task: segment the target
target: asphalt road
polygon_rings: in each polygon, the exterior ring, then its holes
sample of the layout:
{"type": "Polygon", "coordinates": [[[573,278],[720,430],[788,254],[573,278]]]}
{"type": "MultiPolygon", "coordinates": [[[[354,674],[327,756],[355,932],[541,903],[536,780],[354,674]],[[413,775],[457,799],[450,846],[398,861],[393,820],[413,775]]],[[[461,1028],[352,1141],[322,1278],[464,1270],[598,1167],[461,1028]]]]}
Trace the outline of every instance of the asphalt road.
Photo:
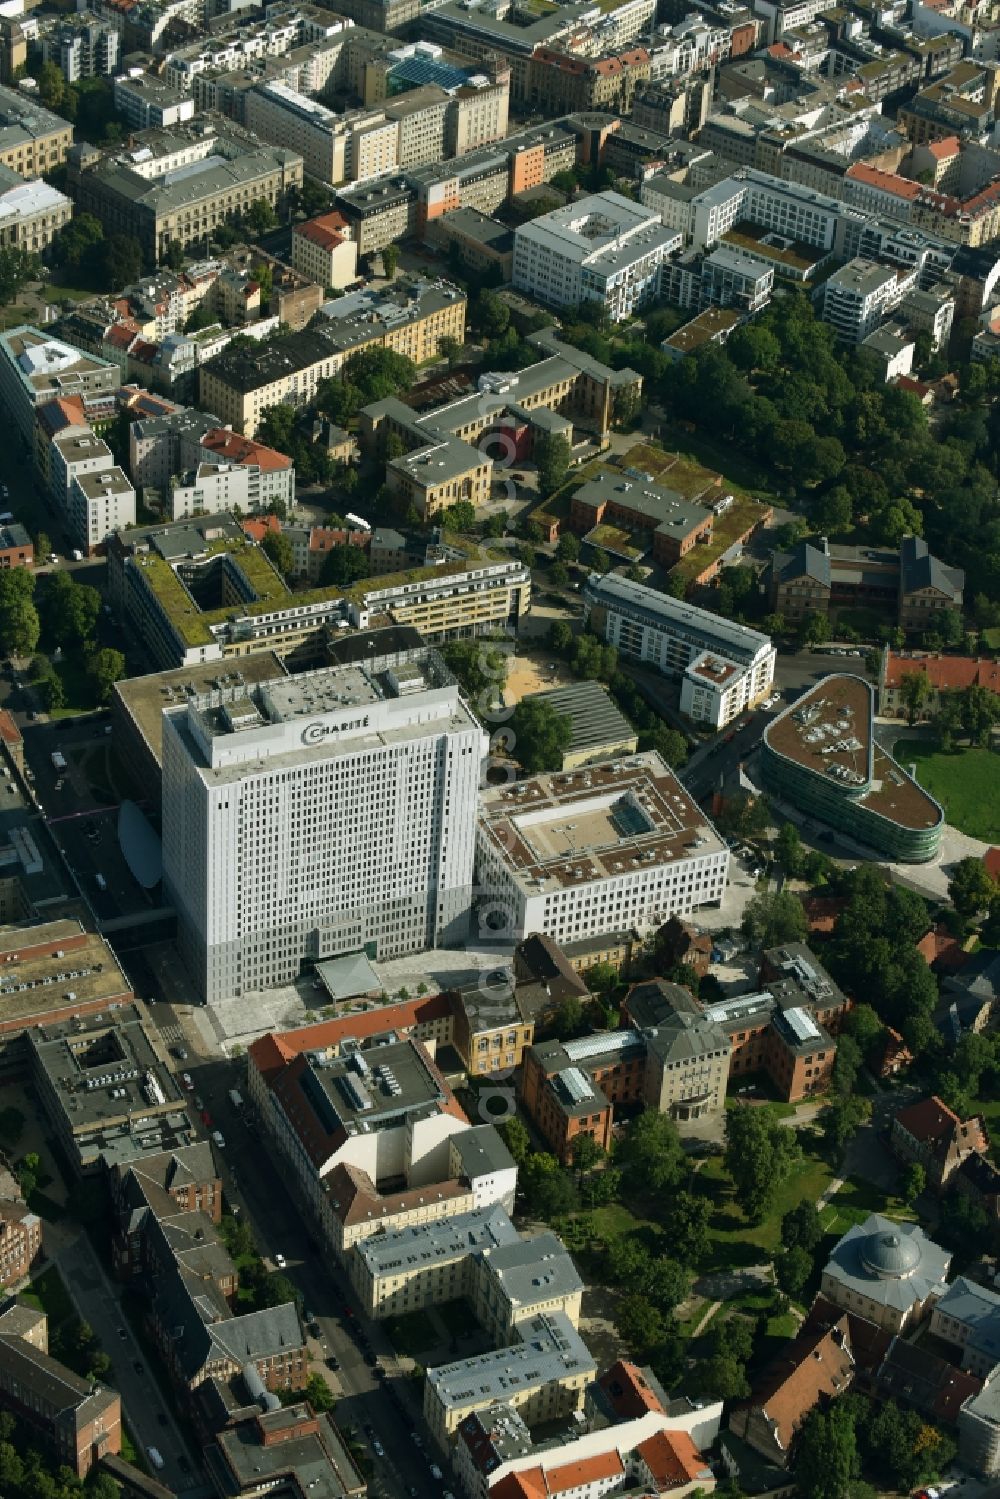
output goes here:
{"type": "Polygon", "coordinates": [[[103,1350],[112,1360],[113,1370],[108,1382],[121,1393],[123,1414],[134,1441],[146,1452],[150,1446],[157,1448],[165,1465],[155,1475],[179,1494],[200,1486],[196,1466],[120,1306],[120,1291],[106,1274],[86,1236],[81,1232],[75,1239],[64,1239],[54,1257],[80,1318],[91,1324],[103,1350]]]}

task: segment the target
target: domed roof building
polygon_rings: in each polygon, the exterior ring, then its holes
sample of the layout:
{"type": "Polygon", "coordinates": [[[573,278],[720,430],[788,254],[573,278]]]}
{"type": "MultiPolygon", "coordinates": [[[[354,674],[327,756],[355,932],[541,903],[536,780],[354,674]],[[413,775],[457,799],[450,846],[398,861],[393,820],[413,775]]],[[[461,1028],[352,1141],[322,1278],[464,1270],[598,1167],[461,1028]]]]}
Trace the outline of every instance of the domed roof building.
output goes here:
{"type": "Polygon", "coordinates": [[[836,1305],[895,1333],[920,1320],[947,1288],[947,1276],[952,1256],[924,1234],[917,1224],[895,1222],[874,1213],[863,1224],[852,1226],[836,1245],[822,1274],[821,1293],[836,1305]]]}

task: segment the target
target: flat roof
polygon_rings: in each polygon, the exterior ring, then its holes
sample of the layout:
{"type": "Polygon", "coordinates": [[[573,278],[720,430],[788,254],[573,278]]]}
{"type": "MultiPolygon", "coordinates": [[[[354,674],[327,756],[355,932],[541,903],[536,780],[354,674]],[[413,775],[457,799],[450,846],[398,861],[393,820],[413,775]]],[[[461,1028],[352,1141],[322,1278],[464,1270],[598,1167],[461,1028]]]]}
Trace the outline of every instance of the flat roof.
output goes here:
{"type": "Polygon", "coordinates": [[[696,802],[655,752],[650,751],[619,762],[600,764],[561,774],[542,774],[518,783],[513,788],[489,787],[483,793],[479,835],[489,839],[500,852],[506,869],[532,892],[560,890],[581,883],[623,875],[648,866],[724,851],[725,845],[696,802]]]}
{"type": "Polygon", "coordinates": [[[943,809],[874,741],[874,693],[870,684],[853,674],[834,674],[822,680],[766,726],[763,740],[769,750],[814,773],[871,811],[908,829],[922,829],[937,826],[943,819],[943,809]]]}
{"type": "MultiPolygon", "coordinates": [[[[192,694],[199,695],[209,692],[221,680],[220,662],[207,665],[201,664],[134,678],[125,678],[114,685],[113,691],[158,765],[162,765],[163,713],[165,708],[184,702],[192,694]]],[[[270,652],[260,651],[241,658],[234,672],[231,663],[226,663],[226,675],[239,677],[249,686],[285,674],[286,669],[278,657],[270,652]]]]}
{"type": "Polygon", "coordinates": [[[531,699],[548,704],[559,714],[569,719],[571,726],[571,739],[566,755],[578,754],[589,749],[597,750],[612,745],[617,746],[636,739],[636,732],[615,704],[606,688],[598,682],[586,680],[531,694],[531,699]]]}
{"type": "Polygon", "coordinates": [[[95,933],[83,931],[76,922],[61,922],[38,928],[0,927],[0,949],[8,951],[40,945],[52,931],[45,953],[27,953],[0,964],[0,1023],[5,1031],[15,1022],[30,1024],[43,1023],[46,1012],[105,1000],[122,1003],[131,1000],[132,991],[114,953],[103,938],[95,933]],[[60,947],[60,938],[73,940],[73,948],[64,950],[60,947]]]}
{"type": "Polygon", "coordinates": [[[590,1380],[596,1372],[596,1363],[576,1329],[563,1311],[532,1317],[517,1325],[521,1343],[427,1370],[426,1382],[446,1409],[481,1406],[491,1399],[510,1399],[511,1395],[576,1376],[590,1380]]]}
{"type": "Polygon", "coordinates": [[[629,615],[703,650],[721,654],[745,666],[750,665],[773,646],[767,635],[647,586],[613,573],[602,577],[592,576],[586,586],[586,596],[589,603],[629,615]]]}
{"type": "Polygon", "coordinates": [[[505,1209],[495,1206],[386,1232],[360,1242],[355,1250],[375,1280],[388,1275],[413,1273],[453,1259],[464,1259],[481,1250],[517,1243],[519,1236],[505,1209]]]}
{"type": "Polygon", "coordinates": [[[572,502],[595,510],[603,504],[618,505],[642,517],[648,524],[645,528],[683,541],[691,532],[712,525],[713,513],[703,505],[689,501],[675,491],[657,483],[648,475],[639,476],[638,472],[602,469],[596,476],[586,481],[573,493],[572,502]]]}

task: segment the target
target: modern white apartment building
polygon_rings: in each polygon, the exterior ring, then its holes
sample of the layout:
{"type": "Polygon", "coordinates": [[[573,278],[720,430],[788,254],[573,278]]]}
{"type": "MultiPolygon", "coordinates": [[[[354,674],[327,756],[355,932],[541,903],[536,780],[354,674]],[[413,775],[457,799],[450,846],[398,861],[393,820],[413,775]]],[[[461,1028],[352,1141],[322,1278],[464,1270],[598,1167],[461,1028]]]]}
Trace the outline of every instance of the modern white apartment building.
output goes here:
{"type": "Polygon", "coordinates": [[[67,429],[52,441],[49,454],[49,489],[60,510],[65,510],[71,485],[76,477],[108,470],[115,467],[115,459],[107,443],[95,434],[89,426],[77,425],[67,429]]]}
{"type": "Polygon", "coordinates": [[[591,623],[605,641],[614,645],[623,654],[656,667],[667,676],[682,677],[681,708],[691,718],[720,727],[766,695],[773,683],[776,649],[767,635],[612,573],[604,577],[592,576],[583,594],[591,623]]]}
{"type": "Polygon", "coordinates": [[[620,322],[646,301],[659,296],[661,266],[682,244],[682,235],[663,226],[658,213],[611,191],[593,195],[539,217],[515,230],[513,265],[513,286],[552,306],[575,306],[593,299],[603,304],[612,319],[620,322]]]}
{"type": "Polygon", "coordinates": [[[907,273],[859,258],[855,258],[835,271],[824,284],[821,317],[831,325],[838,339],[856,345],[864,341],[916,286],[917,276],[915,270],[907,273]]]}
{"type": "Polygon", "coordinates": [[[516,942],[535,931],[562,943],[627,929],[648,930],[670,918],[723,899],[727,876],[729,851],[713,826],[656,753],[647,752],[620,762],[606,762],[563,774],[541,775],[509,787],[488,788],[484,793],[477,840],[478,925],[481,935],[495,934],[516,942]]]}
{"type": "Polygon", "coordinates": [[[80,474],[72,480],[67,499],[67,521],[76,546],[90,555],[112,534],[136,524],[136,498],[134,489],[121,468],[115,466],[98,472],[80,474]]]}
{"type": "Polygon", "coordinates": [[[478,792],[487,739],[435,651],[377,671],[374,663],[328,668],[254,687],[224,687],[165,714],[163,742],[163,850],[165,886],[177,909],[180,947],[200,991],[208,1001],[291,981],[305,959],[368,948],[382,958],[463,941],[468,928],[478,792]]]}

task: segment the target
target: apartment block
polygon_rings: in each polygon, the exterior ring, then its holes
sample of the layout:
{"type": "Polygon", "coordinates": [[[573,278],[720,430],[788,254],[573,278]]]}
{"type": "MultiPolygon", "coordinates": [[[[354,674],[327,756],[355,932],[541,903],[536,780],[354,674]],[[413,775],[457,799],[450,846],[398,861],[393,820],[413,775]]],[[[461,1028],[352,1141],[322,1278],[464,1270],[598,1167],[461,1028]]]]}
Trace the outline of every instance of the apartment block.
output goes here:
{"type": "Polygon", "coordinates": [[[195,101],[190,95],[156,75],[133,69],[113,80],[113,95],[116,110],[125,118],[133,129],[168,128],[192,119],[195,113],[195,101]]]}
{"type": "Polygon", "coordinates": [[[199,369],[199,399],[202,406],[219,413],[223,420],[248,437],[253,437],[264,409],[290,400],[293,405],[307,405],[320,381],[338,374],[349,356],[365,348],[384,347],[406,355],[418,364],[439,352],[441,338],[465,339],[466,297],[448,283],[401,279],[380,291],[363,290],[329,304],[325,321],[310,330],[273,340],[265,345],[228,349],[199,369]]]}
{"type": "Polygon", "coordinates": [[[343,290],[357,278],[358,246],[350,236],[346,222],[340,213],[332,212],[292,227],[291,256],[293,268],[326,289],[343,290]]]}
{"type": "Polygon", "coordinates": [[[117,29],[82,10],[75,15],[57,20],[43,31],[40,37],[42,60],[59,68],[67,82],[73,83],[85,78],[101,76],[110,78],[118,71],[121,38],[117,29]]]}
{"type": "Polygon", "coordinates": [[[604,110],[623,115],[630,112],[634,95],[651,79],[651,58],[645,47],[639,46],[593,58],[543,45],[534,51],[528,65],[525,96],[528,104],[548,116],[571,112],[604,110]]]}
{"type": "Polygon", "coordinates": [[[389,244],[406,237],[414,227],[416,207],[416,192],[404,178],[398,177],[337,192],[337,208],[349,224],[359,257],[377,253],[389,244]]]}
{"type": "Polygon", "coordinates": [[[878,328],[885,318],[916,285],[916,273],[905,274],[895,269],[857,258],[835,271],[824,284],[821,317],[830,324],[839,340],[856,345],[861,343],[878,328]]]}
{"type": "Polygon", "coordinates": [[[39,102],[16,88],[0,86],[0,164],[26,179],[40,178],[65,162],[73,140],[73,128],[69,122],[41,106],[39,102]]]}
{"type": "Polygon", "coordinates": [[[19,325],[0,334],[0,396],[12,420],[27,443],[34,446],[35,409],[57,398],[64,400],[76,396],[113,395],[120,385],[120,370],[110,362],[87,354],[28,325],[19,325]]]}
{"type": "Polygon", "coordinates": [[[66,517],[69,530],[79,549],[89,556],[95,554],[111,535],[134,525],[136,517],[136,495],[132,484],[121,468],[117,465],[95,473],[86,473],[75,476],[71,481],[66,503],[66,517]]]}

